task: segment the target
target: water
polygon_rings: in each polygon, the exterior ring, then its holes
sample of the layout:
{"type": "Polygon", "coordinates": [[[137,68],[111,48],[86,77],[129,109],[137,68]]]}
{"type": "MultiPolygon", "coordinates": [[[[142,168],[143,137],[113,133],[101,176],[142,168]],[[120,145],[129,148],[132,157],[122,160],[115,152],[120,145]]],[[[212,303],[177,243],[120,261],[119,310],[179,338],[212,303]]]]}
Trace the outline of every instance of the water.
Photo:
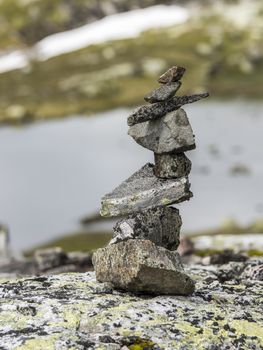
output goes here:
{"type": "MultiPolygon", "coordinates": [[[[76,117],[63,120],[41,123],[19,128],[1,128],[0,133],[0,159],[1,163],[0,182],[0,221],[9,225],[11,231],[12,245],[15,249],[23,249],[46,241],[71,230],[77,228],[79,219],[98,210],[101,196],[112,189],[147,162],[153,160],[152,152],[142,148],[126,135],[127,129],[126,120],[129,110],[119,109],[87,118],[76,117]]],[[[262,179],[263,171],[262,153],[263,145],[263,104],[258,103],[234,101],[225,103],[221,102],[198,103],[185,108],[189,115],[196,137],[197,149],[187,153],[194,163],[191,175],[192,189],[194,196],[192,200],[179,205],[184,222],[184,231],[215,227],[227,217],[231,217],[245,224],[258,217],[263,215],[263,183],[262,179]],[[232,166],[239,163],[245,164],[251,170],[249,175],[231,176],[229,171],[232,166]]]]}

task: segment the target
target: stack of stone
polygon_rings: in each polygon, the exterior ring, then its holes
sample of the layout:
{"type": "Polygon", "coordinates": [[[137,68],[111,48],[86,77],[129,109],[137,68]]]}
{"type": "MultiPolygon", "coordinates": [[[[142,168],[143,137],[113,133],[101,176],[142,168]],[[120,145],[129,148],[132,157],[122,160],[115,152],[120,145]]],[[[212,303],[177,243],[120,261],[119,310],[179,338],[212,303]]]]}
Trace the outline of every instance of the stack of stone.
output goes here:
{"type": "Polygon", "coordinates": [[[162,75],[158,81],[162,85],[145,96],[145,100],[150,103],[137,108],[128,118],[129,134],[140,145],[154,152],[155,165],[148,163],[136,172],[113,191],[102,198],[101,216],[128,216],[115,224],[113,238],[107,247],[98,250],[94,255],[93,259],[97,280],[101,282],[109,282],[116,288],[133,292],[140,292],[156,294],[179,294],[186,295],[192,293],[194,289],[194,282],[184,272],[177,249],[182,221],[178,210],[170,205],[191,199],[192,195],[188,178],[191,168],[191,162],[183,152],[194,149],[195,143],[193,132],[185,111],[180,107],[185,104],[197,101],[208,96],[208,93],[188,96],[174,96],[181,85],[180,80],[186,70],[182,67],[174,66],[162,75]]]}

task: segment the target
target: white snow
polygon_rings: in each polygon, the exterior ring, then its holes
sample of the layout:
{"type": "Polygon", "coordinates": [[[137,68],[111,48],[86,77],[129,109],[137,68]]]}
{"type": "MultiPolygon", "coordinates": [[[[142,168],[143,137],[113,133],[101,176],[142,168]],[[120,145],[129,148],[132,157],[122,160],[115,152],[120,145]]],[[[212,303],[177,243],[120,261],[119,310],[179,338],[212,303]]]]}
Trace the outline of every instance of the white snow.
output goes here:
{"type": "MultiPolygon", "coordinates": [[[[171,6],[161,5],[141,9],[133,10],[128,12],[111,15],[104,18],[93,23],[85,25],[75,29],[48,36],[35,45],[32,51],[36,52],[37,59],[41,60],[45,60],[62,54],[71,52],[88,46],[93,44],[97,44],[113,40],[128,38],[134,38],[144,31],[153,28],[165,27],[183,23],[188,19],[189,15],[188,10],[182,7],[174,5],[171,6]]],[[[21,51],[17,51],[0,56],[0,73],[25,67],[28,65],[27,55],[21,51]]]]}

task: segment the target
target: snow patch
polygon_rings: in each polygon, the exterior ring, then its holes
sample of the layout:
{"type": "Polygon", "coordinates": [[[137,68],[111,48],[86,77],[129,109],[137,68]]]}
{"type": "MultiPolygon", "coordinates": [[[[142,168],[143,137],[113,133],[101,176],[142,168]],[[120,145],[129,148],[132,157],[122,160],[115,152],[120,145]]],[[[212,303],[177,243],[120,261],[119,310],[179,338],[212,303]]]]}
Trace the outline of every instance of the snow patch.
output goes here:
{"type": "MultiPolygon", "coordinates": [[[[171,6],[159,5],[141,9],[133,10],[128,12],[111,15],[104,18],[93,23],[82,26],[78,28],[48,36],[42,40],[33,47],[32,51],[36,53],[37,60],[45,60],[63,54],[78,50],[93,44],[98,44],[113,40],[137,37],[143,31],[153,28],[160,28],[183,23],[188,19],[189,15],[188,10],[182,7],[174,5],[171,6]]],[[[25,68],[28,64],[27,54],[20,51],[13,52],[0,56],[0,73],[16,69],[25,68]]]]}

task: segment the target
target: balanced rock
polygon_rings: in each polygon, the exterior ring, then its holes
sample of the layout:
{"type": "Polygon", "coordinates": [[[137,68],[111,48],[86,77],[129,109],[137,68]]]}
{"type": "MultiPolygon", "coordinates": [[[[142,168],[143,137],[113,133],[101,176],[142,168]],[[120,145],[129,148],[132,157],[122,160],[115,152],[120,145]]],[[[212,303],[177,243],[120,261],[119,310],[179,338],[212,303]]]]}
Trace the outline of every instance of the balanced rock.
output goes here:
{"type": "Polygon", "coordinates": [[[181,79],[185,72],[185,68],[183,67],[178,66],[174,66],[169,69],[163,74],[162,74],[158,80],[159,83],[165,84],[173,82],[175,82],[181,79]]]}
{"type": "Polygon", "coordinates": [[[194,283],[189,276],[186,275],[181,264],[179,255],[176,251],[171,251],[159,246],[148,240],[130,240],[110,245],[95,252],[93,256],[93,262],[95,269],[96,277],[99,282],[107,282],[111,284],[116,288],[132,292],[155,294],[172,294],[187,295],[193,293],[194,289],[194,283]]]}
{"type": "Polygon", "coordinates": [[[195,141],[192,129],[188,119],[186,113],[183,109],[179,109],[170,113],[169,113],[163,118],[134,125],[129,128],[128,134],[140,145],[156,153],[179,153],[196,148],[195,147],[195,141]]]}
{"type": "Polygon", "coordinates": [[[148,102],[152,103],[161,102],[168,100],[172,97],[173,97],[176,92],[180,87],[181,86],[181,82],[177,82],[165,85],[163,85],[160,87],[145,95],[144,99],[148,102]]]}
{"type": "Polygon", "coordinates": [[[156,208],[150,209],[144,211],[129,215],[126,219],[122,219],[115,225],[113,237],[109,244],[113,244],[130,239],[144,239],[149,240],[158,245],[170,250],[176,250],[180,242],[179,238],[182,221],[178,209],[171,207],[160,207],[156,208]]]}
{"type": "Polygon", "coordinates": [[[112,192],[106,195],[102,198],[101,215],[104,216],[115,216],[127,214],[140,211],[146,209],[178,203],[191,198],[192,194],[190,191],[190,186],[188,178],[184,177],[177,179],[160,179],[155,176],[154,171],[154,165],[149,163],[147,164],[125,181],[112,192]]]}
{"type": "Polygon", "coordinates": [[[178,178],[180,177],[189,175],[189,174],[191,170],[191,162],[186,156],[184,153],[173,153],[159,154],[155,153],[155,166],[154,171],[156,176],[162,178],[178,178]]]}
{"type": "Polygon", "coordinates": [[[197,94],[189,96],[175,96],[168,100],[164,102],[160,102],[154,103],[150,105],[144,105],[138,108],[128,117],[127,122],[129,126],[136,125],[134,124],[142,123],[146,121],[153,120],[163,117],[166,114],[179,108],[186,104],[192,103],[200,100],[200,99],[208,97],[209,95],[207,92],[202,94],[197,94]]]}

